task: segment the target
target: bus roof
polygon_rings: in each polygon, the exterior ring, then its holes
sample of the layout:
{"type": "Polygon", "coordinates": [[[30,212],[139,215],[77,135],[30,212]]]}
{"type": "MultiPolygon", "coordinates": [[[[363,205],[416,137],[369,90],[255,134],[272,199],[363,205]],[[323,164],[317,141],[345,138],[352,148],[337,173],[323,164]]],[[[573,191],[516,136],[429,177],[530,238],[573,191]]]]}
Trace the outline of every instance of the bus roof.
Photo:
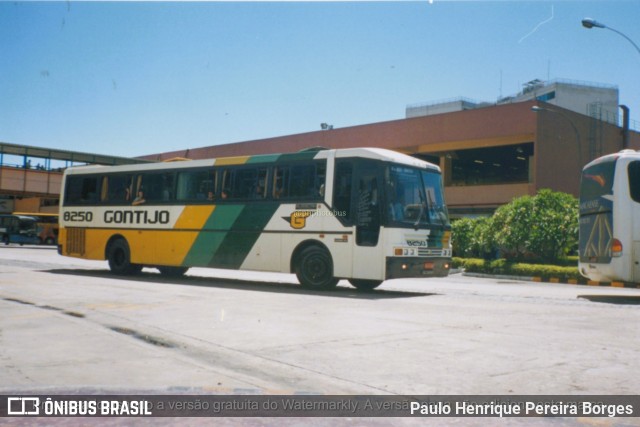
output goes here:
{"type": "Polygon", "coordinates": [[[60,215],[57,213],[34,212],[13,212],[13,215],[29,216],[36,217],[40,216],[43,217],[56,217],[60,215]]]}
{"type": "Polygon", "coordinates": [[[640,158],[640,151],[633,150],[629,149],[625,149],[620,151],[616,153],[609,154],[598,158],[590,162],[582,168],[583,170],[604,162],[614,161],[620,158],[640,158]]]}
{"type": "Polygon", "coordinates": [[[0,214],[0,217],[15,217],[22,220],[31,220],[36,221],[36,217],[21,214],[7,213],[4,214],[0,214]]]}
{"type": "Polygon", "coordinates": [[[161,162],[130,165],[109,166],[93,165],[73,167],[66,169],[65,173],[71,175],[75,174],[100,173],[107,170],[111,172],[147,171],[170,169],[184,169],[200,167],[228,166],[248,164],[269,163],[280,161],[287,161],[321,159],[326,159],[333,155],[337,158],[359,157],[373,159],[440,171],[440,167],[408,155],[381,148],[348,148],[346,149],[310,150],[293,153],[270,154],[230,157],[211,159],[193,160],[168,162],[161,162]]]}

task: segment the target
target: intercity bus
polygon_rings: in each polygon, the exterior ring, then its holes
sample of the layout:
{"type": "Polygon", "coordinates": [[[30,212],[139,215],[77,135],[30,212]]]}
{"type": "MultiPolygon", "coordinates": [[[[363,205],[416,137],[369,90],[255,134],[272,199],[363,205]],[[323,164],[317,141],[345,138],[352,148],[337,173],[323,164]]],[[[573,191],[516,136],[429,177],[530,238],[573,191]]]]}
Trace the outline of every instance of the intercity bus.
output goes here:
{"type": "Polygon", "coordinates": [[[58,214],[52,213],[45,213],[37,212],[39,213],[25,212],[14,212],[14,215],[20,215],[35,218],[37,227],[37,234],[40,244],[51,245],[57,244],[58,233],[59,231],[58,218],[58,214]]]}
{"type": "Polygon", "coordinates": [[[21,215],[3,214],[0,217],[0,240],[6,245],[13,243],[17,243],[21,245],[26,244],[37,244],[40,242],[37,235],[37,222],[35,218],[21,215]]]}
{"type": "Polygon", "coordinates": [[[300,283],[307,288],[326,289],[334,287],[340,279],[347,279],[358,289],[371,290],[385,280],[394,278],[447,276],[451,259],[451,229],[443,195],[442,179],[439,167],[413,157],[383,149],[355,148],[334,150],[312,149],[294,153],[118,166],[87,166],[68,168],[64,174],[60,211],[59,251],[62,255],[106,261],[114,274],[131,274],[139,272],[143,266],[156,268],[164,275],[182,275],[191,267],[203,267],[295,273],[300,283]]]}
{"type": "Polygon", "coordinates": [[[580,200],[579,269],[582,275],[592,280],[607,282],[615,281],[635,283],[640,282],[640,152],[632,150],[623,151],[598,158],[585,166],[582,173],[580,200]]]}

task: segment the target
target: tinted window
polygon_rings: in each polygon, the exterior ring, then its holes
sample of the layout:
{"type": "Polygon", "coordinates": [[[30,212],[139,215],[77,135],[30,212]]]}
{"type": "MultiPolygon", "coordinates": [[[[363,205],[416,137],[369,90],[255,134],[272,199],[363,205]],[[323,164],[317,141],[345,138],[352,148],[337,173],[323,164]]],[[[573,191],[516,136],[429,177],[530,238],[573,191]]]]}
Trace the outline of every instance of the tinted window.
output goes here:
{"type": "Polygon", "coordinates": [[[132,199],[132,174],[126,174],[124,175],[112,175],[108,177],[106,189],[106,197],[103,201],[116,204],[121,203],[131,203],[132,199]]]}
{"type": "Polygon", "coordinates": [[[210,170],[197,170],[193,171],[178,172],[177,187],[177,200],[182,201],[197,201],[214,200],[215,194],[216,175],[214,171],[210,170]]]}
{"type": "Polygon", "coordinates": [[[275,169],[273,194],[275,198],[286,198],[306,200],[312,199],[321,200],[324,196],[324,185],[326,173],[326,165],[323,163],[316,163],[279,166],[275,169]]]}
{"type": "Polygon", "coordinates": [[[614,176],[616,163],[616,159],[610,160],[600,162],[584,170],[582,174],[580,193],[581,206],[587,202],[594,201],[602,196],[612,194],[613,190],[614,176]]]}
{"type": "Polygon", "coordinates": [[[634,161],[629,164],[628,169],[629,188],[630,196],[634,202],[640,203],[640,161],[634,161]]]}
{"type": "Polygon", "coordinates": [[[67,180],[65,193],[65,204],[73,205],[74,204],[94,204],[98,201],[100,192],[99,189],[100,178],[96,176],[70,176],[67,180]]]}
{"type": "Polygon", "coordinates": [[[240,199],[249,200],[258,200],[266,198],[267,168],[243,168],[241,169],[228,169],[223,172],[223,181],[222,186],[221,199],[229,199],[236,200],[240,199]]]}
{"type": "Polygon", "coordinates": [[[175,174],[171,172],[164,172],[162,173],[149,173],[142,175],[142,176],[138,190],[138,197],[143,196],[146,202],[147,203],[168,202],[174,200],[175,190],[174,184],[175,174]]]}

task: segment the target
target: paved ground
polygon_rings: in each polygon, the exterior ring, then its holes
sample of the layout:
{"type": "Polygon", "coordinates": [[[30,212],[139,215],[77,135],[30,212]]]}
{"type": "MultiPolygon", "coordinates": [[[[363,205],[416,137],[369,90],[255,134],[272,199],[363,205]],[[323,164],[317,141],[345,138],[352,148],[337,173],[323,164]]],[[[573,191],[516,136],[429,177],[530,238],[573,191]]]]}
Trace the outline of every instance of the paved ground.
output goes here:
{"type": "MultiPolygon", "coordinates": [[[[322,293],[301,290],[290,275],[193,269],[185,279],[165,279],[149,268],[137,278],[118,278],[107,273],[106,264],[59,257],[52,249],[12,246],[0,248],[0,393],[26,392],[59,393],[107,392],[241,394],[307,393],[322,394],[506,394],[636,394],[640,388],[640,376],[634,374],[640,353],[640,289],[602,288],[451,276],[445,279],[396,280],[388,282],[371,294],[360,294],[343,282],[336,291],[322,293]]],[[[636,425],[622,421],[588,419],[588,425],[636,425]]],[[[220,424],[239,422],[244,425],[266,425],[255,420],[228,419],[220,424]]],[[[365,423],[359,418],[354,425],[392,425],[380,419],[365,423]]],[[[322,419],[305,419],[303,424],[326,425],[322,419]]],[[[466,418],[461,425],[485,425],[466,418]]],[[[290,420],[277,420],[280,425],[300,425],[290,420]]],[[[579,422],[555,419],[554,425],[579,422]]],[[[536,420],[517,420],[535,426],[536,420]]],[[[416,420],[402,419],[400,423],[412,423],[416,420]]],[[[195,426],[207,420],[193,420],[195,426]]]]}

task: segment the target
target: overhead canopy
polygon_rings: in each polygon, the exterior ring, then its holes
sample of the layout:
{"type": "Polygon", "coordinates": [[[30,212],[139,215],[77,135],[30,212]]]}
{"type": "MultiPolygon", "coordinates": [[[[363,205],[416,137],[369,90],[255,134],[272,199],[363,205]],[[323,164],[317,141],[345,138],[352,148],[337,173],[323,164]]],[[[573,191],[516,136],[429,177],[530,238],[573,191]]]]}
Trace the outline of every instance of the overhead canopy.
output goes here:
{"type": "Polygon", "coordinates": [[[52,149],[47,148],[13,144],[0,142],[0,154],[5,154],[39,158],[74,162],[91,164],[114,165],[121,165],[143,163],[148,163],[148,160],[124,157],[110,156],[91,153],[52,149]]]}

